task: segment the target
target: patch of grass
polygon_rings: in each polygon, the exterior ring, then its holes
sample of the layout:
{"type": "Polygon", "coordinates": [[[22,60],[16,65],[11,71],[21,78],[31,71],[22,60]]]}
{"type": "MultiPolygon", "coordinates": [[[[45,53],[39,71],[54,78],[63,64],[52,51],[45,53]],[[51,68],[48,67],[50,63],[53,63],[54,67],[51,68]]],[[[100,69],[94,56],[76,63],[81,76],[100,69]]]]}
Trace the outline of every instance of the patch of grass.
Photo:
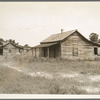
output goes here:
{"type": "Polygon", "coordinates": [[[33,58],[31,54],[25,54],[21,55],[17,55],[12,58],[14,59],[9,61],[15,66],[27,68],[27,70],[36,72],[39,71],[43,71],[51,73],[64,73],[73,72],[71,71],[77,72],[83,75],[90,75],[88,74],[92,75],[90,74],[94,75],[92,74],[96,75],[94,74],[100,74],[100,71],[97,69],[100,69],[100,62],[98,61],[89,61],[75,60],[75,61],[63,59],[57,58],[59,59],[55,59],[51,58],[53,59],[43,58],[39,59],[33,58]]]}
{"type": "Polygon", "coordinates": [[[3,94],[1,93],[6,94],[82,94],[80,93],[84,94],[86,93],[82,90],[78,90],[80,89],[76,88],[76,84],[77,83],[73,82],[73,80],[65,79],[67,80],[59,79],[60,80],[56,79],[52,79],[54,80],[47,79],[40,77],[33,77],[26,75],[22,73],[20,73],[12,69],[6,68],[3,66],[1,67],[0,68],[0,93],[3,94]],[[73,87],[71,86],[69,86],[71,82],[72,85],[73,83],[73,87]]]}
{"type": "Polygon", "coordinates": [[[43,77],[32,77],[8,68],[3,66],[0,67],[0,93],[10,93],[28,94],[88,94],[88,93],[80,88],[83,86],[90,86],[97,87],[99,86],[99,82],[90,82],[90,79],[89,81],[88,76],[93,75],[100,75],[100,71],[97,69],[100,69],[100,62],[98,61],[83,61],[79,60],[73,61],[69,60],[57,59],[47,59],[43,58],[39,59],[36,59],[31,56],[32,55],[18,55],[12,58],[14,59],[10,60],[12,59],[7,59],[4,61],[5,63],[9,62],[11,63],[13,67],[23,67],[21,68],[26,70],[24,71],[31,72],[41,72],[48,73],[53,75],[53,79],[47,79],[43,77]],[[74,73],[74,72],[79,74],[79,76],[74,78],[68,77],[70,78],[65,78],[61,77],[57,78],[60,73],[67,74],[74,73]],[[82,78],[84,82],[80,83],[79,81],[82,80],[82,78]]]}
{"type": "Polygon", "coordinates": [[[40,93],[42,94],[47,93],[47,85],[45,84],[49,84],[49,81],[44,78],[37,77],[33,77],[26,75],[22,73],[20,73],[12,69],[7,68],[3,67],[0,67],[0,73],[1,71],[0,76],[0,93],[11,94],[36,94],[34,93],[40,94],[40,93]]]}

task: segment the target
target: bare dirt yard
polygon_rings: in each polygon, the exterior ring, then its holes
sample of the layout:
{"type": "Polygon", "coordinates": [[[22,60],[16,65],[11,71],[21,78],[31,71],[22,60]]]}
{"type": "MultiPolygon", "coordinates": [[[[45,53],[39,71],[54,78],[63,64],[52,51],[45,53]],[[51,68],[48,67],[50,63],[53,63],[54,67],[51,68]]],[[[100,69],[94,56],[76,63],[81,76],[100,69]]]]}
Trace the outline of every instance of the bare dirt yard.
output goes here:
{"type": "Polygon", "coordinates": [[[16,56],[12,58],[8,58],[1,56],[0,57],[0,94],[100,94],[100,61],[81,61],[77,60],[75,61],[56,59],[35,59],[27,55],[23,55],[21,56],[16,56]]]}

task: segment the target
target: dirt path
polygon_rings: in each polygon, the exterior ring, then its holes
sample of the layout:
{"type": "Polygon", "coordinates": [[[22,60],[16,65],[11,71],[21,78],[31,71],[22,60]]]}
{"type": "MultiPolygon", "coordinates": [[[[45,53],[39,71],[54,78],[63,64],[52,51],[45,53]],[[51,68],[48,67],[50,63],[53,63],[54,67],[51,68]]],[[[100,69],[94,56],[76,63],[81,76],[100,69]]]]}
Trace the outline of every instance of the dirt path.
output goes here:
{"type": "MultiPolygon", "coordinates": [[[[17,67],[14,67],[12,66],[8,63],[9,64],[5,63],[7,64],[3,64],[3,66],[8,67],[17,71],[24,74],[28,75],[32,77],[42,77],[52,79],[56,77],[57,78],[61,77],[64,78],[73,78],[81,76],[78,74],[80,73],[73,72],[69,73],[71,72],[67,73],[51,73],[53,74],[48,73],[41,71],[43,72],[30,72],[32,73],[28,72],[27,72],[17,67]]],[[[82,74],[81,77],[83,76],[82,74]]]]}
{"type": "Polygon", "coordinates": [[[40,77],[49,78],[49,79],[53,78],[52,74],[41,72],[35,72],[29,73],[31,72],[28,73],[16,67],[12,67],[11,65],[7,64],[3,64],[3,66],[13,69],[17,71],[26,75],[28,75],[32,77],[40,77]]]}

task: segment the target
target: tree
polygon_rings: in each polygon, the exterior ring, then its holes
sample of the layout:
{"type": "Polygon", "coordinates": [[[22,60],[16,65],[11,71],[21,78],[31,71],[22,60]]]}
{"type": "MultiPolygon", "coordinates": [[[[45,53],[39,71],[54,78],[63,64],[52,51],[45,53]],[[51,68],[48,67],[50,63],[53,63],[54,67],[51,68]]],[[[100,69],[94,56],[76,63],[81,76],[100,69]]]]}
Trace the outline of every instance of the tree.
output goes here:
{"type": "Polygon", "coordinates": [[[93,42],[98,42],[98,37],[99,35],[95,33],[92,33],[89,35],[89,39],[93,42]]]}
{"type": "Polygon", "coordinates": [[[98,43],[100,43],[100,39],[99,38],[98,43]]]}
{"type": "Polygon", "coordinates": [[[28,44],[23,45],[26,47],[28,47],[28,44]]]}

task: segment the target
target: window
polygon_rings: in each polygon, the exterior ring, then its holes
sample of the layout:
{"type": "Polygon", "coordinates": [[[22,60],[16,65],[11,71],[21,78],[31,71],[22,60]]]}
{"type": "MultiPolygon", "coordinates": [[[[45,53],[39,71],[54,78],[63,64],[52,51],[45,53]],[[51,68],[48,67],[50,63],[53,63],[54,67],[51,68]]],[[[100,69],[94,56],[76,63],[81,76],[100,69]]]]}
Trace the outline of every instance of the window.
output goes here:
{"type": "Polygon", "coordinates": [[[11,49],[9,49],[9,53],[11,53],[11,49]]]}
{"type": "Polygon", "coordinates": [[[73,48],[73,56],[78,56],[78,48],[74,47],[73,48]]]}
{"type": "Polygon", "coordinates": [[[97,55],[98,54],[97,51],[97,47],[94,47],[94,54],[97,55]]]}

